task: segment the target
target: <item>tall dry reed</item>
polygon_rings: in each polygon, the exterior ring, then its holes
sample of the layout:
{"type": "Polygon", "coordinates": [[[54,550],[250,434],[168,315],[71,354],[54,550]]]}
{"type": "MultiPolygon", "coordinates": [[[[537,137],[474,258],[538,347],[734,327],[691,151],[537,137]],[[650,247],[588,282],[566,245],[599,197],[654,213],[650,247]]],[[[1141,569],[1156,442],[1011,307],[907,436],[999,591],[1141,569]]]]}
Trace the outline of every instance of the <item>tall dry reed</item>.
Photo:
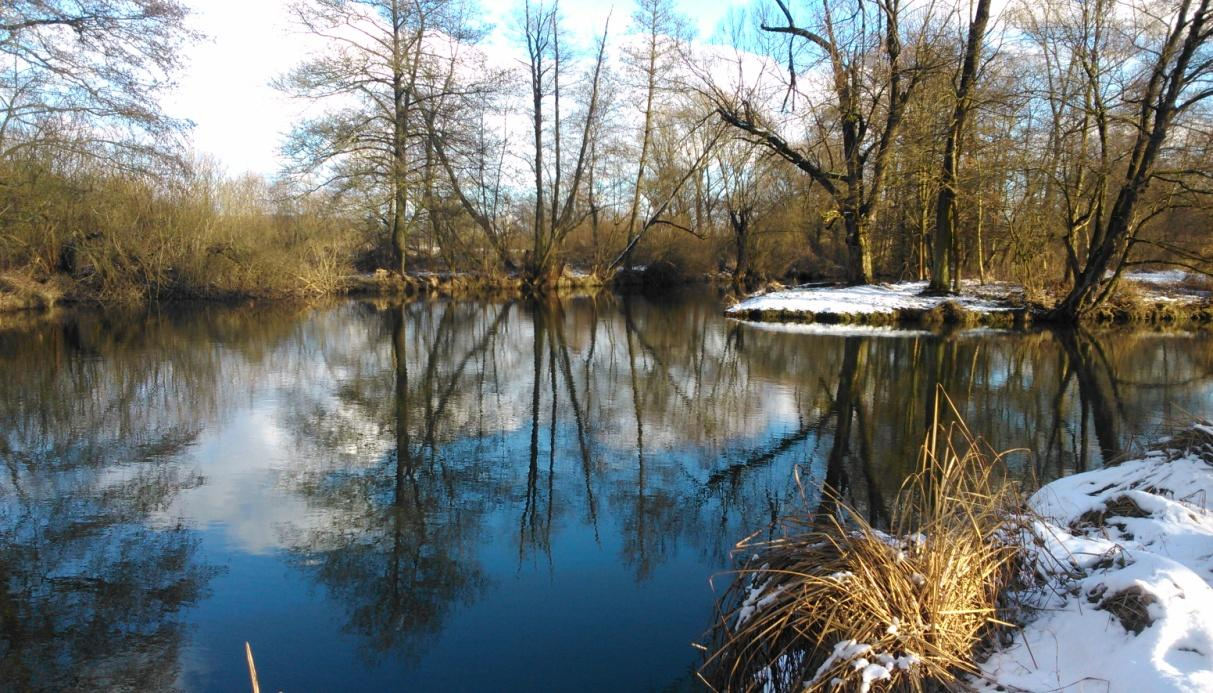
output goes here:
{"type": "Polygon", "coordinates": [[[1020,554],[1015,524],[1023,521],[1019,488],[1005,478],[1003,460],[959,422],[942,425],[937,418],[922,448],[918,472],[902,485],[888,534],[867,524],[859,513],[839,502],[836,512],[785,519],[783,537],[769,541],[742,540],[736,550],[755,557],[740,571],[726,595],[701,676],[714,690],[917,691],[954,682],[961,673],[974,670],[974,649],[1001,623],[996,611],[999,595],[1012,576],[1014,559],[1020,554]]]}

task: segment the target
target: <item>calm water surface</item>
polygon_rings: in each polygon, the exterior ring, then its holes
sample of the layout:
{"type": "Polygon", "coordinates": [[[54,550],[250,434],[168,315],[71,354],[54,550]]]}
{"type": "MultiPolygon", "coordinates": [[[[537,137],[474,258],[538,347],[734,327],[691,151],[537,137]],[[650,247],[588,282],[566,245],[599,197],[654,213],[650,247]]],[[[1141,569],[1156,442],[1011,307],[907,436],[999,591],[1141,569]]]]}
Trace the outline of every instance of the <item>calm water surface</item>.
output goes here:
{"type": "Polygon", "coordinates": [[[82,313],[0,325],[0,688],[247,691],[243,642],[251,641],[264,690],[668,690],[692,687],[697,641],[713,618],[711,576],[729,567],[732,543],[782,514],[817,502],[818,484],[828,479],[879,523],[926,429],[935,382],[943,382],[969,421],[998,448],[1029,448],[1011,459],[1018,473],[1047,478],[1104,463],[1187,415],[1213,412],[1213,339],[1128,332],[837,336],[763,329],[725,321],[715,298],[690,294],[661,301],[604,296],[551,303],[347,303],[327,308],[206,308],[130,316],[82,313]],[[805,483],[803,498],[792,473],[798,466],[805,483]]]}

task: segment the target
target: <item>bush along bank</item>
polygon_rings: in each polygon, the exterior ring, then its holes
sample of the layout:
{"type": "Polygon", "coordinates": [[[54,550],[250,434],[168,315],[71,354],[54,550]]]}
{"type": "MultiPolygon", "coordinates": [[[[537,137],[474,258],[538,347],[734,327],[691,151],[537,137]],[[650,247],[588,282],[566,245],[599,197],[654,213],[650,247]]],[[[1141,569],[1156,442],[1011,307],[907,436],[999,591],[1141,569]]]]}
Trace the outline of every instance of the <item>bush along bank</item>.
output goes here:
{"type": "Polygon", "coordinates": [[[627,292],[667,291],[672,288],[718,282],[718,276],[677,274],[663,269],[659,271],[621,271],[608,276],[568,269],[540,286],[529,285],[520,275],[483,272],[419,271],[403,275],[383,270],[367,274],[333,273],[321,281],[301,276],[294,281],[278,285],[243,285],[177,286],[164,288],[157,294],[135,289],[120,293],[99,291],[88,284],[60,275],[37,277],[27,272],[0,272],[0,313],[6,312],[48,309],[60,304],[91,303],[132,305],[169,300],[196,300],[293,299],[338,296],[401,298],[427,297],[487,299],[593,291],[606,288],[627,292]]]}
{"type": "Polygon", "coordinates": [[[1213,517],[1205,500],[1213,497],[1213,425],[1195,425],[1134,460],[1054,481],[1024,500],[1017,487],[998,476],[999,460],[959,424],[934,434],[935,443],[925,446],[919,473],[904,486],[889,533],[867,526],[857,512],[829,499],[813,514],[786,521],[782,539],[738,545],[749,558],[723,598],[700,677],[716,690],[813,691],[963,690],[1018,691],[1068,690],[1149,691],[1213,691],[1213,517]]]}

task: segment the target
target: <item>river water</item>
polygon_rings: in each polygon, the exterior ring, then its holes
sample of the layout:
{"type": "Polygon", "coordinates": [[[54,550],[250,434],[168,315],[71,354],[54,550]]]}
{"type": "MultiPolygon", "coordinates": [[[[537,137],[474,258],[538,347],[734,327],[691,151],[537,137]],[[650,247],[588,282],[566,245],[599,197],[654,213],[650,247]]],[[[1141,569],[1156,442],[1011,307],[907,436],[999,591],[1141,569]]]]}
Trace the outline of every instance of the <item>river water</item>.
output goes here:
{"type": "Polygon", "coordinates": [[[997,449],[1021,448],[1007,462],[1023,479],[1047,479],[1113,460],[1193,415],[1213,413],[1213,339],[1207,336],[1125,332],[816,333],[743,325],[723,319],[718,298],[689,292],[656,300],[605,295],[552,302],[341,303],[328,306],[171,307],[138,314],[71,312],[40,320],[8,319],[0,329],[0,689],[248,691],[244,643],[251,642],[263,690],[670,690],[694,687],[697,642],[711,623],[734,543],[784,514],[815,507],[826,478],[875,523],[881,522],[930,422],[935,385],[939,381],[971,426],[997,449]]]}

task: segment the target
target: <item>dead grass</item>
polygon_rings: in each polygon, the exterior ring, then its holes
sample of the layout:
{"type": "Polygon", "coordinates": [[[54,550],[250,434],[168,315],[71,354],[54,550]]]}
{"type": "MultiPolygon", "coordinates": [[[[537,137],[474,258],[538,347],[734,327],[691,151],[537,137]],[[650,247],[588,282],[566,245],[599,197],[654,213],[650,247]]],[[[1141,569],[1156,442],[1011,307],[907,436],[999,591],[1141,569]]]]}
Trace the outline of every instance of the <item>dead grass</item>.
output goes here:
{"type": "Polygon", "coordinates": [[[1123,278],[1108,299],[1094,308],[1084,317],[1085,321],[1098,324],[1139,324],[1160,327],[1203,327],[1213,322],[1213,299],[1185,288],[1160,288],[1123,278]]]}
{"type": "Polygon", "coordinates": [[[1106,611],[1118,619],[1126,631],[1139,634],[1153,623],[1153,619],[1149,613],[1149,605],[1157,601],[1154,596],[1136,585],[1101,599],[1097,608],[1106,611]]]}
{"type": "Polygon", "coordinates": [[[1165,453],[1175,456],[1195,455],[1213,465],[1213,424],[1204,421],[1204,426],[1188,425],[1172,436],[1157,448],[1165,453]]]}
{"type": "Polygon", "coordinates": [[[840,504],[841,511],[822,517],[801,516],[784,521],[785,537],[765,542],[740,541],[737,551],[756,556],[738,575],[726,594],[701,678],[716,690],[923,690],[932,685],[953,683],[961,673],[974,671],[974,650],[1002,624],[995,613],[999,595],[1011,579],[1015,559],[1021,553],[1014,524],[1023,519],[1019,490],[1001,475],[1000,456],[974,437],[961,422],[945,428],[937,424],[922,448],[919,472],[905,483],[894,506],[897,510],[888,535],[865,523],[860,514],[840,504]]]}
{"type": "Polygon", "coordinates": [[[59,282],[53,280],[39,281],[27,273],[21,272],[2,272],[0,276],[0,312],[51,308],[63,299],[65,291],[59,282]]]}
{"type": "Polygon", "coordinates": [[[1107,519],[1115,517],[1126,518],[1143,518],[1151,516],[1148,512],[1141,508],[1139,504],[1126,494],[1106,501],[1104,509],[1089,510],[1074,521],[1071,529],[1078,530],[1091,527],[1099,528],[1107,526],[1107,519]]]}

